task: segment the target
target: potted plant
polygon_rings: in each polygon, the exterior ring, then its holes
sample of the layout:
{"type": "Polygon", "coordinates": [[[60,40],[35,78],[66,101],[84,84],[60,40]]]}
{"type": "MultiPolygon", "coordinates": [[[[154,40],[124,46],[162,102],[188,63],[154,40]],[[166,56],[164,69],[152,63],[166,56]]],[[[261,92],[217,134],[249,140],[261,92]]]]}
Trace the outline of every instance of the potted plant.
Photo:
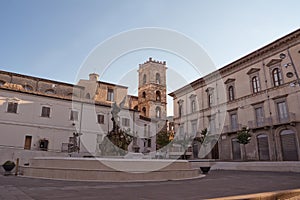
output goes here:
{"type": "Polygon", "coordinates": [[[10,174],[10,172],[14,169],[15,165],[16,164],[12,161],[9,160],[5,162],[2,166],[6,173],[6,175],[10,174]]]}

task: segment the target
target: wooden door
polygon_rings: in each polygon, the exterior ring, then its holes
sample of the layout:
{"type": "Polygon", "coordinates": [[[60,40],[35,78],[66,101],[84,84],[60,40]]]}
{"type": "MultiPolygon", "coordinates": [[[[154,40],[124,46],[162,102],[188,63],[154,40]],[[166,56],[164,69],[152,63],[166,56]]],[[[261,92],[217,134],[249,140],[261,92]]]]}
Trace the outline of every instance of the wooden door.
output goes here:
{"type": "Polygon", "coordinates": [[[25,136],[25,140],[24,149],[30,150],[31,148],[32,136],[25,136]]]}

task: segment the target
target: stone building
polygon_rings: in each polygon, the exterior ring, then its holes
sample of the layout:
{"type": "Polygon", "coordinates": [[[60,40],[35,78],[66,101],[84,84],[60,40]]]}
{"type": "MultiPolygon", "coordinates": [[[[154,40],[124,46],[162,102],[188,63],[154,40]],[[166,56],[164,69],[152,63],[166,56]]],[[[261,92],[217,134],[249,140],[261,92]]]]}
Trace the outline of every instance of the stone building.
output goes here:
{"type": "Polygon", "coordinates": [[[243,159],[252,160],[300,160],[300,87],[300,81],[298,75],[300,68],[300,29],[289,34],[241,58],[169,94],[173,97],[174,107],[174,120],[176,133],[177,137],[181,135],[190,135],[194,136],[199,135],[201,131],[207,128],[210,135],[216,138],[211,144],[207,157],[224,160],[239,160],[243,159]],[[244,146],[237,143],[237,132],[243,127],[249,127],[251,135],[250,143],[244,146]]]}

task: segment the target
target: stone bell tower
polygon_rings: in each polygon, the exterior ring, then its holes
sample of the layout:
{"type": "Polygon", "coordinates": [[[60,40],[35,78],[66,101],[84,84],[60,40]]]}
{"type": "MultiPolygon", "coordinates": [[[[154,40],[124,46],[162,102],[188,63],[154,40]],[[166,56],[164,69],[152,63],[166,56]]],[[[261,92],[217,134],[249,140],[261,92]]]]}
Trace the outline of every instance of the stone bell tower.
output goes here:
{"type": "Polygon", "coordinates": [[[139,75],[138,98],[138,108],[141,115],[150,118],[154,118],[164,120],[166,119],[166,108],[167,104],[166,93],[166,62],[156,61],[150,57],[149,60],[144,63],[139,65],[139,69],[138,71],[139,75]]]}

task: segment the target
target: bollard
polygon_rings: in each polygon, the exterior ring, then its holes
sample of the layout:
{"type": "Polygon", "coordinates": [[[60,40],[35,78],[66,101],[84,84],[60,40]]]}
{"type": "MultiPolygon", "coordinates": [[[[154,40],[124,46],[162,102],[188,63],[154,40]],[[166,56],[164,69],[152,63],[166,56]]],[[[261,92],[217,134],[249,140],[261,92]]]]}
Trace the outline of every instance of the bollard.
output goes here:
{"type": "Polygon", "coordinates": [[[15,176],[19,175],[18,174],[19,166],[19,159],[18,157],[16,161],[16,165],[15,176]]]}

